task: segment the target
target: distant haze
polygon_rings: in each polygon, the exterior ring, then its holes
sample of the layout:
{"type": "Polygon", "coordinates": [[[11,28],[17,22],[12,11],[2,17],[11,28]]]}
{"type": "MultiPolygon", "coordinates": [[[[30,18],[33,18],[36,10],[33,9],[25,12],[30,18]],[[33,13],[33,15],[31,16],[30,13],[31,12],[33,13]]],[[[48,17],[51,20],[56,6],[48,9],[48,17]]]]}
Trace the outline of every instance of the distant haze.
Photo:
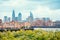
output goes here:
{"type": "Polygon", "coordinates": [[[25,19],[29,16],[30,10],[33,14],[34,18],[38,18],[37,17],[39,18],[48,17],[52,19],[53,20],[60,20],[60,0],[0,0],[0,17],[2,20],[4,16],[12,17],[12,11],[15,10],[16,17],[20,11],[22,14],[22,19],[25,19]]]}

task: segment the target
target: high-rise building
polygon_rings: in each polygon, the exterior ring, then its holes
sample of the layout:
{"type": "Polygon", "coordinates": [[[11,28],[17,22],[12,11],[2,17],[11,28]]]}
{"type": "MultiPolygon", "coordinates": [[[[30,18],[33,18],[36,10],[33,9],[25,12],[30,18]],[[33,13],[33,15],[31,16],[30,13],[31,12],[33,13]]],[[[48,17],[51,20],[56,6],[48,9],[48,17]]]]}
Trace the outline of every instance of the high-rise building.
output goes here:
{"type": "Polygon", "coordinates": [[[0,19],[0,26],[2,26],[2,19],[0,19]]]}
{"type": "Polygon", "coordinates": [[[18,22],[18,17],[15,17],[15,21],[18,22]]]}
{"type": "Polygon", "coordinates": [[[43,18],[43,25],[45,26],[50,25],[51,21],[50,23],[50,18],[43,18]]]}
{"type": "Polygon", "coordinates": [[[12,21],[15,21],[15,11],[13,9],[12,17],[12,21]]]}
{"type": "Polygon", "coordinates": [[[18,21],[19,23],[22,19],[22,14],[20,12],[18,15],[18,21]]]}
{"type": "Polygon", "coordinates": [[[26,20],[31,23],[33,20],[34,19],[33,16],[32,12],[30,12],[30,16],[28,16],[28,18],[26,20]]]}
{"type": "Polygon", "coordinates": [[[2,19],[0,19],[0,23],[2,23],[2,19]]]}
{"type": "Polygon", "coordinates": [[[10,17],[8,17],[8,22],[10,22],[10,17]]]}
{"type": "Polygon", "coordinates": [[[49,21],[51,19],[49,18],[43,18],[44,21],[49,21]]]}
{"type": "Polygon", "coordinates": [[[6,16],[4,16],[4,22],[8,22],[8,17],[6,16]]]}
{"type": "Polygon", "coordinates": [[[33,21],[33,15],[31,11],[30,14],[31,21],[33,21]]]}
{"type": "Polygon", "coordinates": [[[27,19],[26,17],[26,21],[31,22],[31,19],[29,15],[27,19]]]}

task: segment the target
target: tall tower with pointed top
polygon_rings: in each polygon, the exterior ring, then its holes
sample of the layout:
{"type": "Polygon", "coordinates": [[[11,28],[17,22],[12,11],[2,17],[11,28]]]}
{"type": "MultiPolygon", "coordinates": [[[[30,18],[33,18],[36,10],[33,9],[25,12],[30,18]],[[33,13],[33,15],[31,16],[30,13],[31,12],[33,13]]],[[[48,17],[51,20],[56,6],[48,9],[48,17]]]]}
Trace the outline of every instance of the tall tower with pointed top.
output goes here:
{"type": "Polygon", "coordinates": [[[12,16],[12,21],[15,21],[15,11],[13,9],[12,16]]]}

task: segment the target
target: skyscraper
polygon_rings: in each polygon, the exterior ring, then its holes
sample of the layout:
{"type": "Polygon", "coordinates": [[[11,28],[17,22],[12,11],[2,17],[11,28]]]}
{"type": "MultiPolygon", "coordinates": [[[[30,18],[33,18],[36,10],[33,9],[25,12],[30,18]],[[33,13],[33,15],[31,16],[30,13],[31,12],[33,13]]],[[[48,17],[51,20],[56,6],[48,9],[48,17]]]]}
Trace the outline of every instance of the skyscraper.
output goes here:
{"type": "Polygon", "coordinates": [[[8,17],[8,22],[10,22],[10,17],[8,17]]]}
{"type": "Polygon", "coordinates": [[[2,19],[0,19],[0,26],[2,23],[2,19]]]}
{"type": "Polygon", "coordinates": [[[44,21],[49,21],[51,19],[47,17],[48,18],[43,18],[44,21]]]}
{"type": "Polygon", "coordinates": [[[15,21],[18,22],[18,17],[15,17],[15,21]]]}
{"type": "Polygon", "coordinates": [[[44,26],[49,25],[50,25],[51,21],[50,23],[50,18],[46,17],[48,18],[45,17],[41,19],[43,19],[43,24],[44,26]]]}
{"type": "Polygon", "coordinates": [[[22,19],[22,14],[20,12],[18,15],[18,21],[19,23],[22,19]]]}
{"type": "Polygon", "coordinates": [[[31,23],[33,20],[33,16],[32,12],[30,12],[30,16],[28,16],[28,18],[26,20],[31,23]]]}
{"type": "Polygon", "coordinates": [[[8,17],[6,16],[4,16],[4,22],[8,22],[8,17]]]}
{"type": "Polygon", "coordinates": [[[30,14],[31,21],[33,21],[33,15],[31,11],[30,14]]]}
{"type": "Polygon", "coordinates": [[[15,21],[15,11],[13,9],[12,17],[12,21],[15,21]]]}

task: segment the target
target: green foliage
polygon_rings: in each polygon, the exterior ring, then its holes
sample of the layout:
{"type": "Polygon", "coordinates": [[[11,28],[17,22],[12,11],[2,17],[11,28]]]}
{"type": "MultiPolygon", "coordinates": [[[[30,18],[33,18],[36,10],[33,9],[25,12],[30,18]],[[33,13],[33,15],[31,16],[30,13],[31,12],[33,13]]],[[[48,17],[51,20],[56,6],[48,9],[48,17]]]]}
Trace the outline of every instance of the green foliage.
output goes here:
{"type": "Polygon", "coordinates": [[[18,31],[11,31],[13,32],[10,31],[0,32],[0,40],[60,40],[60,31],[53,32],[51,31],[48,32],[43,30],[22,30],[18,31]]]}

